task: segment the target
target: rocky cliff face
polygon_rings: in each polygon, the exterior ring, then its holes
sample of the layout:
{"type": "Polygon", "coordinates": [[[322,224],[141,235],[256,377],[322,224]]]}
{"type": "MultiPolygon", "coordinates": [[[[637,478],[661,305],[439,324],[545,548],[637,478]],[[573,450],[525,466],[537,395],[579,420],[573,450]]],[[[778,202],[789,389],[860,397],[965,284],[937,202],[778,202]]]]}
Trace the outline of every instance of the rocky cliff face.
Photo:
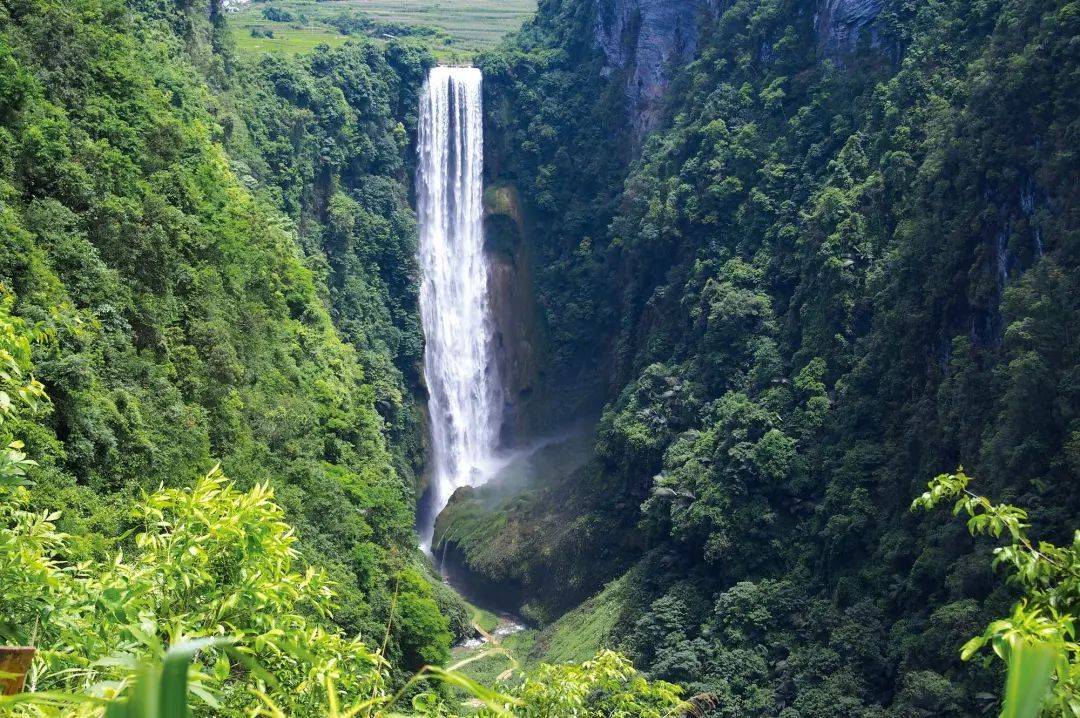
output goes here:
{"type": "Polygon", "coordinates": [[[877,38],[873,22],[882,9],[883,0],[821,0],[815,18],[815,26],[817,31],[819,44],[826,55],[836,57],[854,50],[864,35],[873,47],[877,45],[877,38]]]}
{"type": "Polygon", "coordinates": [[[503,411],[502,442],[512,445],[517,443],[536,429],[534,386],[538,383],[536,348],[537,333],[536,310],[527,241],[528,229],[518,192],[513,185],[496,185],[486,188],[484,199],[485,245],[490,264],[489,291],[497,351],[498,373],[503,383],[506,402],[503,411]]]}
{"type": "Polygon", "coordinates": [[[605,74],[624,74],[631,123],[639,138],[655,127],[662,105],[662,99],[670,81],[672,66],[689,61],[697,51],[701,23],[715,17],[719,0],[598,0],[594,28],[594,41],[606,58],[605,74]]]}
{"type": "MultiPolygon", "coordinates": [[[[639,139],[657,126],[663,101],[674,67],[691,60],[697,51],[702,24],[714,21],[723,9],[724,0],[597,0],[593,36],[594,42],[606,59],[604,74],[621,76],[624,81],[630,121],[639,139]]],[[[815,12],[815,26],[822,51],[826,56],[837,58],[854,50],[864,36],[873,45],[878,44],[873,22],[882,9],[884,0],[817,0],[815,12]]]]}

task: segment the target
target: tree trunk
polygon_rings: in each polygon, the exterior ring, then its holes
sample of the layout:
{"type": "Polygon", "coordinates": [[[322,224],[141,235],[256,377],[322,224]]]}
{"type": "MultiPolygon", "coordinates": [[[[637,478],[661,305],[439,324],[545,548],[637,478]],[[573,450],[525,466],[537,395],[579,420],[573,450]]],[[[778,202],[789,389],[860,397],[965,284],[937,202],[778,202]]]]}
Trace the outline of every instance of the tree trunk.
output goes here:
{"type": "Polygon", "coordinates": [[[7,696],[22,693],[26,674],[29,669],[36,649],[32,647],[8,647],[0,646],[0,694],[7,696]]]}

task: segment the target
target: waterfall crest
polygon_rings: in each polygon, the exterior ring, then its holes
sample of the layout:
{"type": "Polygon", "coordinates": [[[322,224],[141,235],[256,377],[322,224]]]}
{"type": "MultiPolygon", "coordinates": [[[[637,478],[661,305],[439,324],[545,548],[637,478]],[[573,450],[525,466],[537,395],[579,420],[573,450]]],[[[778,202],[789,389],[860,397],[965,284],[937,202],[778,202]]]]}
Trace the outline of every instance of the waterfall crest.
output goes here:
{"type": "Polygon", "coordinates": [[[423,274],[420,298],[421,317],[425,335],[424,376],[429,395],[430,435],[430,502],[419,526],[423,548],[430,548],[435,518],[458,486],[484,484],[494,467],[494,452],[498,442],[502,397],[493,354],[491,317],[488,298],[488,264],[483,249],[482,204],[483,155],[481,73],[477,68],[435,67],[430,71],[421,96],[418,136],[417,206],[420,229],[420,263],[423,274]]]}

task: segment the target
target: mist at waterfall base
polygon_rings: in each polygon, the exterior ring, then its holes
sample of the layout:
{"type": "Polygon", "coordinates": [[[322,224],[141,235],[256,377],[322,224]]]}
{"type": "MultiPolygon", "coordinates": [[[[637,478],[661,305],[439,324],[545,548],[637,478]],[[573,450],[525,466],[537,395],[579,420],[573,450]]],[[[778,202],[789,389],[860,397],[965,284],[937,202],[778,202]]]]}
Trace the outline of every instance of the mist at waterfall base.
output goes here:
{"type": "MultiPolygon", "coordinates": [[[[591,455],[595,436],[596,419],[590,416],[576,421],[559,431],[532,440],[525,444],[493,450],[484,463],[483,473],[477,472],[480,481],[466,485],[477,487],[483,486],[486,491],[481,495],[490,508],[497,508],[498,504],[519,492],[550,483],[558,477],[569,475],[581,469],[591,455]]],[[[430,553],[432,532],[438,515],[449,501],[449,497],[435,510],[430,490],[421,500],[418,510],[417,527],[428,527],[427,540],[422,543],[422,548],[430,553]]]]}
{"type": "MultiPolygon", "coordinates": [[[[476,502],[486,510],[501,511],[523,492],[557,484],[565,479],[574,480],[591,456],[595,438],[596,417],[589,416],[578,421],[558,432],[533,441],[526,445],[496,452],[494,459],[496,465],[485,483],[470,494],[468,500],[476,502]]],[[[505,626],[518,628],[529,625],[529,621],[517,613],[521,598],[512,589],[480,579],[446,554],[444,546],[442,551],[436,551],[432,557],[441,575],[457,592],[474,605],[498,615],[505,626]]]]}
{"type": "Polygon", "coordinates": [[[457,487],[484,484],[499,466],[497,455],[503,398],[494,355],[493,325],[488,296],[489,263],[484,253],[482,213],[483,176],[482,79],[479,69],[464,67],[433,67],[421,93],[418,136],[417,207],[420,233],[419,257],[422,274],[420,305],[425,341],[423,372],[428,394],[430,444],[429,467],[430,486],[426,508],[418,512],[418,529],[423,549],[430,549],[435,518],[457,487]]]}

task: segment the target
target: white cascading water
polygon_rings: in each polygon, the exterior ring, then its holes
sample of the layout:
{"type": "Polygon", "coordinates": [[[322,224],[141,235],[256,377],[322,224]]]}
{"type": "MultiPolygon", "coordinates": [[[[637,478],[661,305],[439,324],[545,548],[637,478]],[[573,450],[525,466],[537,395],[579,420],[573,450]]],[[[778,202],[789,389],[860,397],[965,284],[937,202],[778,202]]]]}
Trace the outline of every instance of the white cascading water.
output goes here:
{"type": "Polygon", "coordinates": [[[420,231],[419,257],[423,276],[419,303],[425,336],[424,375],[429,394],[431,449],[429,514],[422,516],[421,539],[424,550],[430,549],[435,519],[457,487],[483,484],[491,475],[498,438],[502,400],[493,354],[492,325],[488,299],[488,264],[483,249],[482,208],[483,155],[481,73],[476,67],[435,67],[430,70],[421,98],[418,144],[417,202],[420,231]]]}

